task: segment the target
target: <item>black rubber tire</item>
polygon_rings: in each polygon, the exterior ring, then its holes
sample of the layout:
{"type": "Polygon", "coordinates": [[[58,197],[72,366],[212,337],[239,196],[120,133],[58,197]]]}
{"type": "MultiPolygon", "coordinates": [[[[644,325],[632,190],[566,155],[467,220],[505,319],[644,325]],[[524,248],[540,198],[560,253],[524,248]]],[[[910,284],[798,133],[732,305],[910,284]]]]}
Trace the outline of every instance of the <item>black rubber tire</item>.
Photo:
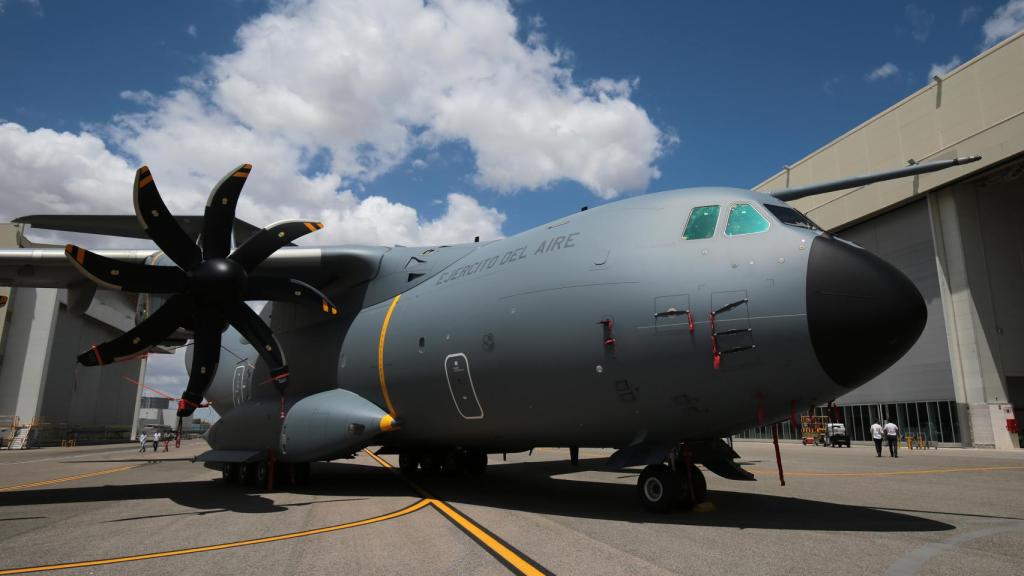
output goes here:
{"type": "Polygon", "coordinates": [[[463,473],[465,460],[463,451],[458,448],[445,450],[442,457],[442,471],[445,476],[454,476],[463,473]]]}
{"type": "Polygon", "coordinates": [[[409,476],[415,474],[418,469],[420,461],[419,454],[415,451],[411,449],[402,449],[399,453],[399,469],[402,474],[409,476]]]}
{"type": "Polygon", "coordinates": [[[311,472],[311,463],[307,462],[300,462],[291,464],[291,480],[293,486],[303,486],[309,483],[311,472]]]}
{"type": "Polygon", "coordinates": [[[222,468],[222,479],[227,484],[235,484],[239,482],[239,474],[240,466],[236,463],[225,463],[222,468]]]}
{"type": "Polygon", "coordinates": [[[680,484],[679,480],[669,467],[663,464],[645,466],[638,480],[638,496],[644,508],[651,512],[668,513],[676,505],[679,496],[680,484]]]}
{"type": "Polygon", "coordinates": [[[254,479],[256,484],[259,489],[265,489],[268,487],[269,477],[269,466],[267,462],[259,462],[254,465],[254,479]]]}
{"type": "Polygon", "coordinates": [[[478,477],[485,474],[488,464],[488,456],[486,452],[482,450],[470,450],[465,454],[464,468],[467,475],[474,477],[478,477]]]}
{"type": "Polygon", "coordinates": [[[253,484],[255,477],[255,469],[254,464],[243,464],[239,464],[239,484],[253,484]]]}
{"type": "Polygon", "coordinates": [[[437,474],[441,472],[444,458],[444,451],[429,451],[420,454],[420,469],[427,474],[437,474]]]}

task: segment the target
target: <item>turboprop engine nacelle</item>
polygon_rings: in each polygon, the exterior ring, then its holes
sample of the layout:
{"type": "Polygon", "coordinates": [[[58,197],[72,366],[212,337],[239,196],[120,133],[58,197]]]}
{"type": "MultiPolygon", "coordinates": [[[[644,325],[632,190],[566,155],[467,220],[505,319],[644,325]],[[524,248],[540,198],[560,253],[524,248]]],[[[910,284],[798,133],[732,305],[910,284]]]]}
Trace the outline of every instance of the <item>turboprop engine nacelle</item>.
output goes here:
{"type": "Polygon", "coordinates": [[[349,454],[367,445],[377,434],[397,428],[395,420],[386,412],[361,396],[344,389],[337,389],[311,395],[300,400],[288,410],[280,436],[281,461],[300,462],[327,459],[349,454]]]}

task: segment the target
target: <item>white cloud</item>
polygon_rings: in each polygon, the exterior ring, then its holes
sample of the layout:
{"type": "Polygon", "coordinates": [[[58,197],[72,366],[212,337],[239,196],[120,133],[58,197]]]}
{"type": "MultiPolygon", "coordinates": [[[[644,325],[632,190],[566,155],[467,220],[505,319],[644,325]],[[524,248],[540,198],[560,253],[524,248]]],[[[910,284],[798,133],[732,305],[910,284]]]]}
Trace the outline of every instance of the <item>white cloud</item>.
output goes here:
{"type": "MultiPolygon", "coordinates": [[[[296,172],[296,152],[286,147],[255,145],[250,141],[242,141],[240,146],[230,147],[243,157],[253,159],[255,167],[239,206],[239,217],[261,226],[280,219],[307,217],[325,221],[326,229],[306,239],[310,243],[348,243],[424,245],[473,241],[473,235],[488,239],[501,237],[505,215],[492,208],[484,207],[470,196],[449,193],[446,213],[435,220],[421,219],[414,208],[376,196],[360,200],[349,190],[337,190],[341,182],[337,176],[304,177],[296,172]]],[[[100,139],[90,133],[60,133],[47,129],[28,131],[16,123],[0,123],[0,196],[5,200],[0,206],[0,221],[36,213],[131,213],[131,189],[135,169],[123,158],[111,153],[100,139]]],[[[186,126],[175,125],[152,131],[142,145],[151,149],[161,162],[150,166],[168,208],[178,214],[202,214],[208,189],[237,162],[230,151],[218,152],[215,142],[197,153],[214,156],[205,162],[179,163],[175,153],[188,157],[196,152],[174,150],[174,137],[188,138],[186,126]]],[[[141,243],[76,236],[73,241],[100,247],[135,245],[141,243]]],[[[31,235],[38,241],[59,243],[70,235],[38,231],[31,235]]],[[[223,133],[208,133],[230,141],[231,128],[222,126],[223,133]]]]}
{"type": "Polygon", "coordinates": [[[986,47],[992,46],[1003,39],[1012,35],[1024,27],[1024,0],[1011,0],[997,9],[983,24],[984,42],[986,47]]]}
{"type": "Polygon", "coordinates": [[[443,142],[463,142],[476,156],[475,182],[504,191],[545,187],[558,180],[576,180],[604,198],[645,187],[659,175],[654,163],[670,141],[629,98],[638,80],[599,79],[577,84],[559,52],[517,39],[517,20],[504,1],[352,0],[273,3],[273,11],[249,22],[237,32],[237,52],[212,58],[208,67],[170,94],[155,95],[143,89],[123,91],[120,96],[144,107],[141,112],[119,115],[107,125],[76,134],[43,129],[30,132],[14,123],[0,124],[0,193],[6,200],[0,210],[5,219],[33,212],[131,213],[130,194],[134,166],[148,163],[172,212],[201,214],[209,187],[241,161],[255,164],[238,215],[257,226],[286,218],[319,218],[328,226],[308,239],[310,243],[341,242],[419,244],[462,242],[499,237],[505,216],[464,194],[448,194],[446,213],[433,221],[421,217],[414,208],[380,197],[360,198],[351,190],[422,152],[429,158],[443,142]]]}
{"type": "Polygon", "coordinates": [[[834,76],[827,79],[823,82],[822,90],[828,95],[833,95],[837,86],[841,83],[842,79],[840,76],[834,76]]]}
{"type": "Polygon", "coordinates": [[[865,75],[865,79],[869,81],[874,81],[890,77],[899,74],[899,67],[890,62],[887,62],[865,75]]]}
{"type": "Polygon", "coordinates": [[[578,180],[603,198],[643,188],[659,174],[653,164],[663,151],[663,136],[645,112],[628,99],[629,82],[604,79],[595,82],[616,89],[598,94],[576,84],[561,54],[542,45],[517,40],[517,21],[506,2],[441,0],[424,5],[420,0],[365,1],[290,3],[243,26],[238,35],[239,51],[214,59],[209,75],[210,94],[216,105],[259,133],[282,137],[295,146],[330,151],[333,170],[347,177],[371,179],[403,161],[413,149],[446,141],[463,141],[477,154],[477,183],[504,191],[542,187],[561,179],[578,180]]]}
{"type": "Polygon", "coordinates": [[[86,132],[75,134],[44,129],[29,131],[16,123],[2,123],[0,127],[0,190],[0,219],[7,221],[18,216],[39,213],[123,213],[126,199],[130,205],[131,185],[135,170],[123,159],[109,152],[101,139],[86,132]]]}
{"type": "Polygon", "coordinates": [[[189,36],[196,37],[198,36],[198,30],[195,24],[189,24],[186,28],[186,32],[189,36]]]}
{"type": "Polygon", "coordinates": [[[977,16],[980,11],[980,8],[976,6],[970,6],[965,8],[961,11],[960,22],[961,25],[964,25],[974,20],[977,16]]]}
{"type": "Polygon", "coordinates": [[[132,90],[125,90],[119,93],[120,98],[139,104],[146,105],[153,105],[157,102],[157,98],[150,92],[146,90],[130,91],[132,90]]]}
{"type": "Polygon", "coordinates": [[[925,42],[928,38],[935,19],[935,15],[927,10],[912,4],[906,6],[905,14],[911,25],[911,34],[912,38],[920,42],[925,42]]]}
{"type": "Polygon", "coordinates": [[[947,63],[941,64],[933,64],[930,69],[928,75],[929,81],[936,76],[945,77],[950,72],[961,64],[961,59],[955,55],[947,63]]]}

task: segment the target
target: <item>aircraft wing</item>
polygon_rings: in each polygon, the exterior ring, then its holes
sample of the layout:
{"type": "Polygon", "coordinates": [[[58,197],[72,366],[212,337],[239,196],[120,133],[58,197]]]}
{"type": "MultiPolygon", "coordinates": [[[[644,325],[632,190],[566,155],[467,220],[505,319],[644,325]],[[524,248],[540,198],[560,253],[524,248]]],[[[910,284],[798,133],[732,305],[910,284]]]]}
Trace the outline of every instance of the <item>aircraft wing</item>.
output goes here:
{"type": "MultiPolygon", "coordinates": [[[[32,215],[15,218],[11,223],[28,224],[35,228],[53,230],[132,238],[150,239],[135,215],[32,215]]],[[[188,215],[186,216],[176,216],[175,220],[192,240],[196,241],[202,231],[203,215],[188,215]]],[[[233,224],[233,233],[236,245],[240,245],[260,229],[236,217],[233,224]]]]}
{"type": "MultiPolygon", "coordinates": [[[[318,287],[323,287],[333,284],[347,287],[371,279],[377,274],[382,256],[389,249],[381,247],[356,246],[310,247],[283,247],[269,257],[252,272],[251,276],[260,277],[266,276],[294,278],[318,287]]],[[[21,286],[55,288],[65,288],[82,282],[84,278],[67,258],[64,248],[40,248],[0,249],[0,286],[21,286]]],[[[153,250],[96,250],[95,254],[128,263],[143,264],[157,252],[153,250]]]]}

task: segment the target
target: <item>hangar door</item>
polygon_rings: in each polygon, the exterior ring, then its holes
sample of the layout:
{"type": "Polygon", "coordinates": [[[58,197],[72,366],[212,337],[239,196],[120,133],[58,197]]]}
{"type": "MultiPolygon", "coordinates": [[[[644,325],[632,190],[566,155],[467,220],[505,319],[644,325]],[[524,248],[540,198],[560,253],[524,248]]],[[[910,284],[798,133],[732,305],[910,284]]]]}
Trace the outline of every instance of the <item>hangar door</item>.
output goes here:
{"type": "Polygon", "coordinates": [[[934,250],[927,201],[922,199],[841,231],[836,235],[854,242],[891,263],[910,278],[924,298],[928,315],[924,331],[916,344],[897,363],[868,383],[837,400],[841,404],[856,404],[948,400],[955,400],[955,396],[934,250]]]}

